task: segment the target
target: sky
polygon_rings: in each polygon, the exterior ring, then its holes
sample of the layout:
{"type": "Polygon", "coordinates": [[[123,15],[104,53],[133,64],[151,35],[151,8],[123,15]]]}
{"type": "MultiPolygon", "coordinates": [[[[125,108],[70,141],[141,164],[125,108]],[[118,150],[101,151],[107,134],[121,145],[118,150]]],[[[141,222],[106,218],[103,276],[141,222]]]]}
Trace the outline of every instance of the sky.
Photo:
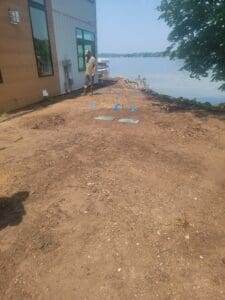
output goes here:
{"type": "Polygon", "coordinates": [[[98,41],[98,52],[101,53],[105,52],[116,53],[148,52],[161,51],[165,50],[169,43],[167,39],[170,30],[169,29],[163,20],[158,20],[159,14],[156,8],[160,4],[161,0],[96,0],[97,2],[98,41]]]}

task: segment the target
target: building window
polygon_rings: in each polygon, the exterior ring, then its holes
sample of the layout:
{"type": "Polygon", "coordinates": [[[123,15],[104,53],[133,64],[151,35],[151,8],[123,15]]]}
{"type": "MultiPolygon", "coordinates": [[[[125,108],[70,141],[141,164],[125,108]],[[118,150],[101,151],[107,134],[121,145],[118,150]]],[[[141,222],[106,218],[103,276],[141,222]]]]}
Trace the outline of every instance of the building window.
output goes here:
{"type": "Polygon", "coordinates": [[[93,33],[80,29],[76,29],[77,50],[78,62],[78,69],[81,73],[81,71],[85,71],[85,55],[86,51],[90,50],[93,54],[94,56],[95,54],[95,36],[93,33]]]}
{"type": "Polygon", "coordinates": [[[32,2],[34,2],[38,3],[42,5],[45,5],[45,0],[32,0],[32,2]]]}
{"type": "Polygon", "coordinates": [[[0,84],[4,82],[3,81],[1,70],[0,71],[0,84]]]}
{"type": "Polygon", "coordinates": [[[49,76],[53,75],[53,68],[50,42],[48,28],[46,11],[45,0],[29,0],[29,7],[31,23],[32,28],[33,40],[36,58],[38,74],[40,77],[49,76]]]}

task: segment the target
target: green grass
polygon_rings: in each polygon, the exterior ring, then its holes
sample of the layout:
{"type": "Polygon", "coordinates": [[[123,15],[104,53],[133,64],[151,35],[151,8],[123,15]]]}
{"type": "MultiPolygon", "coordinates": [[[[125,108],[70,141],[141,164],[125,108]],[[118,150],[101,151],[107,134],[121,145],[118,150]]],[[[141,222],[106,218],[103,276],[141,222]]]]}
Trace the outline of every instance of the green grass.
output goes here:
{"type": "Polygon", "coordinates": [[[4,117],[3,118],[8,116],[9,115],[5,112],[0,112],[0,117],[4,117]]]}

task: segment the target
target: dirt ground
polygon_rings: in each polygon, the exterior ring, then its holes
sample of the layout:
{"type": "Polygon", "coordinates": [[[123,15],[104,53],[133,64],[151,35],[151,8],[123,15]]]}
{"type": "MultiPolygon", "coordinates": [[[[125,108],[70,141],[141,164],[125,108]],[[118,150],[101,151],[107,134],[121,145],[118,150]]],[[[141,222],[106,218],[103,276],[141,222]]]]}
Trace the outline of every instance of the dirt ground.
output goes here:
{"type": "Polygon", "coordinates": [[[115,84],[95,91],[94,96],[78,97],[61,101],[46,107],[41,106],[33,111],[0,123],[0,299],[184,299],[225,299],[225,120],[223,116],[182,109],[163,103],[132,88],[121,79],[115,84]],[[140,120],[139,125],[131,125],[95,120],[98,115],[108,115],[118,117],[130,117],[140,120]],[[125,108],[116,113],[112,106],[118,102],[123,103],[125,108]],[[132,104],[136,105],[137,113],[128,112],[132,104]],[[96,103],[96,110],[91,108],[91,103],[96,103]]]}

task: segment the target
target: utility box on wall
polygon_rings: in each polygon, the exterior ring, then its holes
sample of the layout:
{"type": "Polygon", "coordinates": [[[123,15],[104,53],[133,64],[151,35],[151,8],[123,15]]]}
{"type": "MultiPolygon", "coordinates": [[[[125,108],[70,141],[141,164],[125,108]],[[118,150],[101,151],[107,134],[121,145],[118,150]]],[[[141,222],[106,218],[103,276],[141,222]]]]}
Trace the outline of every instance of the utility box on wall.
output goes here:
{"type": "Polygon", "coordinates": [[[62,63],[64,71],[64,77],[65,81],[64,83],[65,93],[68,93],[72,91],[73,89],[73,81],[74,83],[72,76],[72,64],[71,60],[66,59],[62,61],[62,63]]]}

